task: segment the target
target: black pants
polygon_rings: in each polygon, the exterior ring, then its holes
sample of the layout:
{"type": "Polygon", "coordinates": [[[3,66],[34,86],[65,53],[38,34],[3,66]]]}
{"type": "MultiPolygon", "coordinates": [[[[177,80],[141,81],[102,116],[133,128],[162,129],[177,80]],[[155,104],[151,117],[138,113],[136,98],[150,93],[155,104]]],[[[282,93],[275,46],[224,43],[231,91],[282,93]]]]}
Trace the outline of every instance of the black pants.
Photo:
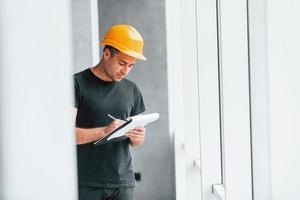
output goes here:
{"type": "Polygon", "coordinates": [[[79,200],[134,200],[134,187],[128,188],[116,188],[112,189],[106,188],[101,188],[86,186],[79,186],[79,200]]]}

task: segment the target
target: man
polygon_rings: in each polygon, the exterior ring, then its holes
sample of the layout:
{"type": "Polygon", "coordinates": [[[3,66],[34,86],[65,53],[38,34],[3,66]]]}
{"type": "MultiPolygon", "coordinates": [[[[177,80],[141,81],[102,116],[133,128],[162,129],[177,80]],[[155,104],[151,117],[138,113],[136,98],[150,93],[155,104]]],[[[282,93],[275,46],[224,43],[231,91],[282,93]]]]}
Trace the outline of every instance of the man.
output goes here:
{"type": "Polygon", "coordinates": [[[76,124],[77,153],[78,167],[79,195],[79,200],[133,200],[135,183],[134,174],[132,168],[131,157],[129,146],[139,146],[144,143],[145,131],[145,127],[138,127],[126,133],[127,139],[120,141],[94,146],[93,142],[103,137],[121,125],[127,117],[137,115],[145,111],[143,99],[139,89],[132,81],[125,79],[135,63],[136,59],[141,59],[146,60],[142,53],[143,45],[143,39],[136,29],[129,25],[120,24],[110,27],[100,44],[104,46],[101,60],[96,66],[87,69],[74,75],[75,91],[75,105],[77,109],[76,124]],[[118,119],[113,120],[108,117],[108,113],[118,119]]]}

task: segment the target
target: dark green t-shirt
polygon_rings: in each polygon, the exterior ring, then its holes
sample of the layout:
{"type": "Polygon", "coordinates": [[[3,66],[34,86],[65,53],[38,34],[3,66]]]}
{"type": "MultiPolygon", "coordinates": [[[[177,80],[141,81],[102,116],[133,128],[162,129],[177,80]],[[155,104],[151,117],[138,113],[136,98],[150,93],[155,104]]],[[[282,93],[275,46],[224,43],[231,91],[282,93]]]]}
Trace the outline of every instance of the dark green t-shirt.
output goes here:
{"type": "MultiPolygon", "coordinates": [[[[131,81],[124,79],[120,81],[106,82],[96,77],[90,69],[87,69],[74,75],[75,91],[75,105],[77,109],[76,123],[76,127],[85,128],[92,128],[105,126],[113,121],[106,115],[109,114],[120,119],[126,119],[127,117],[136,115],[145,111],[145,108],[142,96],[137,86],[131,81]]],[[[96,146],[91,143],[81,145],[77,145],[78,178],[81,185],[87,185],[106,188],[127,187],[131,187],[135,185],[134,175],[132,169],[131,154],[129,148],[129,139],[96,146]]]]}

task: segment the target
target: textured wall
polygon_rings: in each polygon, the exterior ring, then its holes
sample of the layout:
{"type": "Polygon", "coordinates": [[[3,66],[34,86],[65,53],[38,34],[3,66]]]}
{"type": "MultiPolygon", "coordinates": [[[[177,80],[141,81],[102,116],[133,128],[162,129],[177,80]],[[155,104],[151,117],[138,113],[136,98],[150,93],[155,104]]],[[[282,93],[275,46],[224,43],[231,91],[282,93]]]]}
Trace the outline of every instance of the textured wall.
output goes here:
{"type": "Polygon", "coordinates": [[[175,199],[174,184],[174,172],[172,150],[168,130],[167,72],[166,55],[165,20],[165,1],[157,0],[147,1],[149,0],[124,0],[120,1],[104,0],[99,0],[99,21],[100,39],[104,33],[112,24],[123,23],[127,23],[133,25],[141,34],[145,42],[144,53],[148,61],[138,61],[128,78],[135,81],[142,91],[147,109],[146,112],[159,112],[161,116],[159,121],[147,126],[147,134],[145,144],[141,147],[133,150],[134,170],[141,173],[141,182],[139,182],[136,191],[136,199],[141,200],[171,200],[175,199]]]}
{"type": "Polygon", "coordinates": [[[81,71],[81,70],[91,66],[92,64],[92,47],[91,28],[90,5],[90,1],[84,0],[72,0],[72,18],[73,40],[73,49],[74,67],[74,71],[76,72],[81,71]]]}
{"type": "MultiPolygon", "coordinates": [[[[113,24],[122,23],[127,23],[132,25],[140,32],[144,39],[145,43],[144,53],[148,60],[146,61],[138,61],[128,78],[136,82],[143,94],[148,113],[151,112],[159,112],[161,116],[159,120],[153,124],[147,125],[147,134],[145,143],[141,148],[132,149],[134,166],[135,171],[141,173],[141,180],[138,184],[136,191],[136,199],[141,200],[175,200],[174,179],[173,153],[168,131],[168,104],[166,50],[165,25],[165,2],[160,0],[146,1],[148,0],[125,0],[119,1],[103,0],[99,0],[99,19],[100,39],[108,28],[113,24]]],[[[74,54],[74,72],[80,71],[92,65],[92,48],[90,8],[90,1],[82,0],[72,0],[72,7],[73,42],[74,54]]]]}

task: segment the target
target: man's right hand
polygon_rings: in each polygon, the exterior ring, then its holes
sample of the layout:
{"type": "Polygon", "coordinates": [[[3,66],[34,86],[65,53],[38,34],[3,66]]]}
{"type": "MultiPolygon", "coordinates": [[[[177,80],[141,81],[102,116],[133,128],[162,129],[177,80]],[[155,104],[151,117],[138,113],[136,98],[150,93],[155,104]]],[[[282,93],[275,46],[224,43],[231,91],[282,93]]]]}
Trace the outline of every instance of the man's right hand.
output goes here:
{"type": "MultiPolygon", "coordinates": [[[[125,121],[118,119],[116,119],[106,126],[99,127],[93,128],[78,128],[77,126],[75,130],[76,134],[76,142],[78,145],[83,144],[89,143],[97,140],[104,137],[111,132],[116,129],[124,123],[125,123],[125,121]]],[[[74,122],[76,117],[77,111],[77,109],[74,109],[74,122]]]]}
{"type": "Polygon", "coordinates": [[[114,120],[109,124],[105,127],[105,131],[106,135],[110,133],[119,127],[126,122],[124,120],[116,119],[114,120]]]}

